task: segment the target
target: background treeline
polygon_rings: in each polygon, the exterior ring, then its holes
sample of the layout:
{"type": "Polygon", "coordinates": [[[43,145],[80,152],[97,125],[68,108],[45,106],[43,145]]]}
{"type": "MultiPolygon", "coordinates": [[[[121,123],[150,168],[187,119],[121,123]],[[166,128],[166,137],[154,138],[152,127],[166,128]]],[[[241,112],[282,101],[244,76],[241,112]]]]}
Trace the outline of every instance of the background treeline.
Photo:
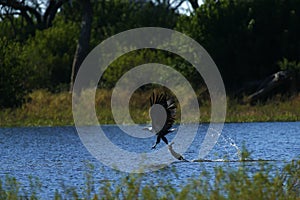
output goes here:
{"type": "MultiPolygon", "coordinates": [[[[110,1],[101,0],[91,1],[92,9],[92,22],[89,51],[105,39],[117,33],[134,28],[148,26],[155,26],[168,28],[180,31],[190,36],[199,42],[210,54],[219,68],[229,94],[234,94],[251,83],[259,81],[272,74],[281,70],[291,70],[296,84],[299,91],[300,51],[300,0],[294,0],[205,0],[202,5],[195,4],[195,1],[186,1],[193,6],[194,10],[188,15],[179,12],[179,5],[185,1],[129,1],[116,0],[110,1]]],[[[67,1],[4,1],[0,0],[0,107],[12,107],[21,105],[29,92],[39,89],[46,89],[52,92],[67,91],[70,87],[73,60],[82,24],[82,8],[79,0],[67,1]],[[23,11],[16,8],[15,2],[33,9],[23,11]]],[[[146,50],[140,50],[128,54],[115,61],[108,69],[101,80],[100,86],[108,89],[112,88],[120,76],[129,69],[140,64],[158,61],[173,67],[181,72],[191,83],[195,89],[200,90],[205,87],[198,73],[186,62],[179,57],[162,51],[146,50]]]]}

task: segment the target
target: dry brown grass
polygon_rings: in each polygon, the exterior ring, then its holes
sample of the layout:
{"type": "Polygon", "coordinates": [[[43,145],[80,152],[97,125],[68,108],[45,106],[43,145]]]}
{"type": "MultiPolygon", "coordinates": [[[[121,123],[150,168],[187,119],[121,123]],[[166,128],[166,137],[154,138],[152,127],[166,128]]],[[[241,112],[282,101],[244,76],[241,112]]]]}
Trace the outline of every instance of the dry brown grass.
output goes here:
{"type": "MultiPolygon", "coordinates": [[[[72,96],[69,92],[65,92],[54,94],[44,90],[39,90],[32,93],[28,96],[28,101],[21,108],[11,109],[3,109],[0,113],[0,126],[49,126],[70,125],[74,125],[72,110],[72,96]]],[[[227,111],[226,122],[247,122],[270,121],[300,121],[300,95],[298,95],[287,99],[275,98],[264,103],[259,103],[254,106],[247,104],[240,104],[236,101],[231,99],[227,99],[227,111]]],[[[148,113],[149,106],[149,98],[153,92],[149,90],[148,92],[137,91],[131,97],[129,106],[132,119],[136,123],[147,123],[150,121],[148,113]]],[[[111,124],[115,123],[111,110],[111,96],[112,92],[108,90],[100,89],[96,93],[95,99],[96,111],[98,119],[101,124],[111,124]]],[[[205,123],[210,121],[210,101],[201,99],[200,106],[200,120],[205,123]]],[[[178,123],[180,118],[180,106],[178,109],[178,123]]]]}

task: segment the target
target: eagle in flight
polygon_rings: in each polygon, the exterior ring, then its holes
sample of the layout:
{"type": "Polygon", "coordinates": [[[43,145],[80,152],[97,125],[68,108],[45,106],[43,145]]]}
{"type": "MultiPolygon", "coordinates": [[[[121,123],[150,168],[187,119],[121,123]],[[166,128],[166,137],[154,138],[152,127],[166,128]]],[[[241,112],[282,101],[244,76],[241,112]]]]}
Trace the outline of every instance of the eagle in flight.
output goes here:
{"type": "Polygon", "coordinates": [[[173,99],[168,97],[166,94],[155,95],[154,92],[150,98],[150,108],[149,113],[152,123],[152,127],[145,128],[148,130],[156,134],[157,138],[155,143],[152,147],[152,149],[155,149],[157,144],[159,144],[161,139],[168,145],[168,141],[166,137],[165,137],[168,133],[172,132],[176,129],[172,127],[175,121],[176,111],[176,105],[173,99]]]}

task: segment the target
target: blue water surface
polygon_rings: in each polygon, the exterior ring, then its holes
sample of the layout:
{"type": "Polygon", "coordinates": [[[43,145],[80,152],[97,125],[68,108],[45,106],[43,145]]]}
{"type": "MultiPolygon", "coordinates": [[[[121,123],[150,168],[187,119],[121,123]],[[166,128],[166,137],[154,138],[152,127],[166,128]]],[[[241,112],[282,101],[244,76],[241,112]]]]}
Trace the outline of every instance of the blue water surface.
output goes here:
{"type": "MultiPolygon", "coordinates": [[[[95,187],[99,187],[104,183],[110,182],[113,184],[118,183],[128,175],[127,173],[112,169],[104,165],[91,155],[81,141],[74,127],[37,127],[15,128],[0,128],[0,178],[3,182],[7,176],[13,176],[20,182],[25,193],[31,190],[29,177],[35,177],[43,184],[37,195],[43,199],[53,197],[56,191],[64,193],[67,188],[75,188],[79,191],[84,190],[87,174],[91,174],[95,183],[95,187]]],[[[217,166],[221,166],[237,168],[241,163],[237,162],[240,158],[240,151],[243,145],[251,152],[250,159],[254,161],[263,160],[270,162],[280,170],[288,162],[294,159],[299,159],[300,153],[300,122],[274,122],[270,123],[229,123],[225,125],[217,143],[205,159],[212,162],[179,162],[174,159],[174,163],[155,172],[149,172],[145,174],[144,184],[150,183],[159,185],[161,179],[168,180],[178,188],[185,183],[191,178],[199,176],[204,170],[212,174],[217,166]],[[177,175],[172,173],[175,169],[177,175]]],[[[135,138],[124,133],[115,125],[105,125],[103,129],[109,140],[119,147],[129,151],[138,153],[155,151],[150,148],[155,141],[155,136],[143,139],[139,138],[135,138]]],[[[207,123],[199,126],[196,137],[190,146],[183,155],[188,160],[198,159],[198,154],[208,127],[207,123]]],[[[126,128],[133,131],[140,131],[141,126],[127,126],[126,128]]],[[[253,167],[254,172],[258,167],[257,162],[248,162],[249,167],[253,167]]],[[[170,142],[175,137],[176,131],[167,136],[170,142]]],[[[185,125],[185,132],[189,135],[189,126],[185,125]]],[[[162,142],[158,145],[158,149],[166,145],[162,142]]],[[[176,143],[173,148],[176,150],[176,143]]],[[[166,150],[166,154],[170,153],[166,150]]]]}

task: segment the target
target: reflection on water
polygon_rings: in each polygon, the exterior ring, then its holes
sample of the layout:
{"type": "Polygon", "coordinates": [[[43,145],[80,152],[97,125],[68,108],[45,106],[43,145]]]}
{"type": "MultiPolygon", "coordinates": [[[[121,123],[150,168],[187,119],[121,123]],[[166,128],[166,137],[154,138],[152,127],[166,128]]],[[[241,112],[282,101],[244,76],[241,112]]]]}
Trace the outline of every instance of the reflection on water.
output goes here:
{"type": "MultiPolygon", "coordinates": [[[[0,128],[0,146],[1,150],[0,157],[0,177],[3,181],[6,175],[11,175],[24,184],[25,189],[30,186],[28,176],[38,177],[43,185],[41,197],[48,197],[54,195],[55,189],[63,189],[62,185],[79,188],[84,185],[86,173],[90,170],[89,166],[91,163],[94,167],[93,174],[96,184],[100,184],[107,181],[118,182],[127,174],[110,168],[104,165],[98,161],[89,153],[81,142],[74,127],[38,127],[34,128],[0,128]]],[[[246,147],[251,153],[251,160],[272,160],[273,163],[280,168],[287,161],[298,158],[300,154],[300,122],[292,122],[290,123],[239,123],[225,124],[222,134],[217,143],[209,154],[204,158],[207,162],[182,162],[174,160],[172,164],[156,172],[150,172],[145,175],[145,182],[155,182],[160,178],[168,179],[175,185],[179,186],[183,184],[190,178],[199,176],[205,170],[212,174],[215,167],[222,166],[237,167],[241,164],[235,161],[239,160],[241,155],[239,151],[244,143],[246,147]],[[178,172],[177,176],[173,173],[169,173],[174,169],[178,172]],[[218,162],[208,162],[209,161],[220,161],[218,162]],[[220,162],[225,160],[230,162],[220,162]]],[[[110,126],[106,125],[103,129],[110,140],[121,148],[133,152],[151,152],[151,147],[155,138],[155,136],[141,139],[126,135],[115,125],[110,126]]],[[[198,159],[198,155],[200,147],[208,127],[209,126],[205,124],[200,126],[196,137],[191,145],[183,155],[188,160],[198,159]]],[[[125,128],[136,132],[141,131],[141,126],[128,126],[125,128]]],[[[245,165],[252,167],[254,172],[258,167],[258,162],[248,162],[245,165]]],[[[176,133],[172,133],[168,137],[169,142],[173,139],[176,133]]],[[[189,134],[188,124],[185,128],[185,133],[189,134]]],[[[158,148],[164,147],[165,143],[159,143],[158,148]]],[[[176,151],[176,146],[181,144],[176,144],[172,146],[176,151]]],[[[166,149],[166,154],[170,153],[166,149]]]]}

